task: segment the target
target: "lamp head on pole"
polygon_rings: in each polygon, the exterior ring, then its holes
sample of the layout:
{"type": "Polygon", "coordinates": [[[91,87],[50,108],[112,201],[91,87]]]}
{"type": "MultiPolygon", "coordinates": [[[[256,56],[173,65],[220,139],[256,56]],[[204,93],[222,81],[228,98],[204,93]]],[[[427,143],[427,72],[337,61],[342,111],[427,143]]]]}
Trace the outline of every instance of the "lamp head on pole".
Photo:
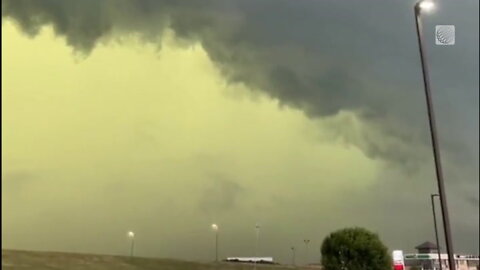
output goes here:
{"type": "Polygon", "coordinates": [[[135,235],[133,231],[129,231],[127,234],[128,237],[132,239],[136,236],[135,235]]]}
{"type": "Polygon", "coordinates": [[[435,8],[435,5],[433,1],[429,0],[422,0],[416,4],[418,11],[430,12],[431,11],[435,8]]]}
{"type": "Polygon", "coordinates": [[[217,224],[212,224],[211,227],[214,231],[218,231],[219,228],[217,224]]]}

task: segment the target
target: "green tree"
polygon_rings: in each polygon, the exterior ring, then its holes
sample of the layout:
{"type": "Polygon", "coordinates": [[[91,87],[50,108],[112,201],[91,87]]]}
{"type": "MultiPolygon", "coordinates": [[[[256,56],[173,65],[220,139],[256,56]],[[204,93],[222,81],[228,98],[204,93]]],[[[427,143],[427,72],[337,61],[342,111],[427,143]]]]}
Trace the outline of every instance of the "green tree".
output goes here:
{"type": "Polygon", "coordinates": [[[377,235],[362,228],[346,228],[332,233],[324,239],[321,249],[322,259],[322,264],[325,270],[392,270],[392,261],[387,248],[381,241],[377,235]]]}

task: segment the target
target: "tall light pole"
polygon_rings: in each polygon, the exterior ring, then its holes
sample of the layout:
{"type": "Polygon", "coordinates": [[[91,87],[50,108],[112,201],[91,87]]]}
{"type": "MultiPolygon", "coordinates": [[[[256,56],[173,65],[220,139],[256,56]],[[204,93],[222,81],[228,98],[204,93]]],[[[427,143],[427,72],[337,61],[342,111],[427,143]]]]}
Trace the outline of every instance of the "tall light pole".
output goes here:
{"type": "Polygon", "coordinates": [[[434,225],[435,235],[437,248],[438,254],[439,265],[439,269],[442,270],[441,253],[440,249],[438,233],[436,215],[434,200],[434,197],[439,196],[438,194],[431,194],[431,203],[433,215],[434,225]]]}
{"type": "Polygon", "coordinates": [[[431,140],[433,151],[439,196],[441,207],[446,246],[448,255],[449,267],[450,270],[455,270],[454,254],[451,233],[450,224],[447,206],[447,202],[442,170],[439,146],[432,100],[430,87],[428,66],[426,59],[426,52],[424,46],[424,39],[422,31],[422,24],[421,17],[422,11],[428,12],[430,10],[434,8],[434,3],[428,0],[417,2],[414,8],[416,27],[422,67],[427,109],[431,136],[431,140]]]}
{"type": "Polygon", "coordinates": [[[212,224],[211,226],[212,228],[215,232],[215,262],[218,262],[218,232],[219,228],[217,224],[212,224]]]}
{"type": "Polygon", "coordinates": [[[291,248],[292,252],[292,266],[295,266],[295,254],[296,256],[295,251],[295,247],[292,246],[291,248]]]}
{"type": "Polygon", "coordinates": [[[127,234],[127,236],[130,240],[131,241],[130,250],[130,257],[133,257],[134,253],[134,249],[135,237],[135,233],[133,231],[129,231],[127,234]]]}
{"type": "Polygon", "coordinates": [[[308,264],[308,245],[310,241],[309,239],[305,239],[304,242],[306,246],[306,264],[308,264]]]}
{"type": "Polygon", "coordinates": [[[260,225],[257,223],[255,226],[256,235],[255,252],[254,265],[254,269],[256,269],[256,265],[258,254],[258,247],[259,237],[260,229],[260,225]]]}

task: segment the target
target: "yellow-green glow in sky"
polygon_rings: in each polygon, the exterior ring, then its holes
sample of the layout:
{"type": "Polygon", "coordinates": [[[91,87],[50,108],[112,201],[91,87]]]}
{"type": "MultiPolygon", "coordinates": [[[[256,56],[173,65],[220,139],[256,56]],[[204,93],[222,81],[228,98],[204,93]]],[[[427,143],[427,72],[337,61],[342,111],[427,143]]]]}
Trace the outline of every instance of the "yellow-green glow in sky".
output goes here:
{"type": "Polygon", "coordinates": [[[361,151],[338,140],[329,140],[327,121],[309,119],[299,110],[279,106],[277,101],[251,91],[241,84],[227,84],[200,45],[178,46],[171,32],[164,39],[160,50],[131,38],[119,44],[100,45],[87,57],[74,56],[71,49],[47,27],[33,39],[20,33],[13,24],[7,21],[2,24],[2,164],[4,171],[2,178],[2,227],[3,245],[8,248],[45,249],[115,253],[124,253],[124,232],[133,229],[138,239],[138,252],[146,256],[181,257],[207,259],[212,255],[203,246],[210,241],[209,223],[216,222],[231,242],[224,244],[224,255],[249,255],[252,226],[258,221],[268,228],[262,235],[269,255],[286,256],[276,246],[289,244],[309,234],[323,235],[340,225],[332,213],[345,194],[367,190],[373,183],[380,164],[365,157],[361,151]],[[311,213],[324,215],[326,220],[312,220],[311,213]]]}

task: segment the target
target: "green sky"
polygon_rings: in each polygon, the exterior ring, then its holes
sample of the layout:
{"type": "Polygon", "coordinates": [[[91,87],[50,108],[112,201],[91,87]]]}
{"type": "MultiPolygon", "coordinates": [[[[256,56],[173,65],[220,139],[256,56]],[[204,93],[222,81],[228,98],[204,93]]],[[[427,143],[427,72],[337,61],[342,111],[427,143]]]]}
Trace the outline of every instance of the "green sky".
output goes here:
{"type": "MultiPolygon", "coordinates": [[[[261,223],[260,255],[271,256],[281,262],[290,262],[291,245],[299,249],[298,262],[318,261],[318,248],[323,238],[332,231],[347,226],[363,226],[379,234],[390,249],[412,250],[418,243],[433,239],[430,196],[436,189],[412,7],[414,1],[375,1],[366,2],[263,0],[182,1],[142,0],[2,0],[2,246],[9,248],[128,254],[127,230],[136,231],[137,255],[202,260],[213,260],[214,235],[209,225],[216,222],[220,227],[220,256],[253,256],[255,223],[261,223]],[[311,239],[309,255],[304,248],[303,239],[311,239]]],[[[455,248],[457,253],[478,252],[478,207],[478,12],[478,2],[467,0],[455,2],[438,0],[438,9],[425,18],[425,31],[455,248]],[[454,24],[458,30],[455,46],[435,46],[431,30],[437,24],[454,24]]]]}
{"type": "MultiPolygon", "coordinates": [[[[164,40],[161,51],[138,43],[134,38],[121,45],[101,46],[86,58],[72,56],[70,48],[54,37],[50,29],[45,29],[34,40],[24,36],[9,22],[2,26],[3,147],[5,174],[15,178],[4,183],[3,230],[5,247],[23,248],[90,249],[100,252],[121,252],[122,246],[88,246],[88,239],[102,235],[123,239],[123,231],[136,228],[138,237],[148,238],[149,246],[173,239],[175,234],[192,233],[199,239],[206,239],[210,222],[231,224],[232,239],[235,233],[247,235],[257,220],[276,233],[305,217],[295,210],[299,207],[313,211],[312,207],[332,212],[331,206],[317,206],[326,201],[330,204],[340,201],[343,192],[368,188],[374,180],[378,164],[364,156],[361,151],[342,142],[329,139],[325,124],[335,120],[321,121],[308,119],[301,111],[279,106],[277,101],[255,93],[241,84],[227,84],[209,60],[201,46],[179,47],[171,35],[164,40]],[[77,244],[62,244],[64,238],[82,242],[77,244]],[[71,236],[72,231],[83,230],[76,236],[71,236]],[[153,231],[158,225],[160,231],[153,231]]],[[[289,234],[301,234],[304,229],[311,230],[319,224],[306,224],[289,234]]],[[[288,247],[291,236],[287,234],[283,240],[288,247]]],[[[115,242],[119,239],[108,239],[104,242],[115,242]]],[[[155,249],[144,254],[155,255],[155,249]]]]}

